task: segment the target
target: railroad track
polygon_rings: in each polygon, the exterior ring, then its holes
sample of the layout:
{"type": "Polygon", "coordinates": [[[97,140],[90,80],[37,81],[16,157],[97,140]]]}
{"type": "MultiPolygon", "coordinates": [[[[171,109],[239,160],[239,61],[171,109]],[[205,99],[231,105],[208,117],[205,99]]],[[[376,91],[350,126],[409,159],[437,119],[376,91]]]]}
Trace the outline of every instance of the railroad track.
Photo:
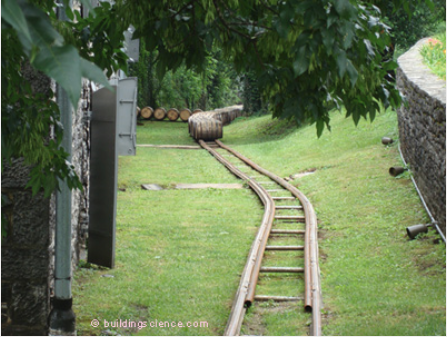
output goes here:
{"type": "Polygon", "coordinates": [[[232,307],[224,335],[229,336],[235,336],[239,335],[246,312],[253,303],[260,301],[295,301],[303,303],[303,310],[313,313],[309,334],[316,336],[321,335],[321,293],[318,260],[317,219],[313,208],[309,201],[300,191],[283,179],[267,171],[227,146],[218,140],[206,142],[198,139],[200,146],[209,152],[235,175],[246,182],[259,197],[264,206],[264,213],[262,221],[255,239],[250,250],[249,254],[232,307]],[[304,296],[285,296],[281,294],[259,294],[255,291],[260,273],[264,274],[299,275],[299,279],[304,280],[304,296]],[[262,258],[266,252],[280,254],[285,252],[301,254],[301,264],[294,266],[266,266],[262,258]],[[279,237],[284,238],[289,244],[285,245],[271,244],[279,237]],[[295,241],[303,244],[290,244],[295,241]]]}

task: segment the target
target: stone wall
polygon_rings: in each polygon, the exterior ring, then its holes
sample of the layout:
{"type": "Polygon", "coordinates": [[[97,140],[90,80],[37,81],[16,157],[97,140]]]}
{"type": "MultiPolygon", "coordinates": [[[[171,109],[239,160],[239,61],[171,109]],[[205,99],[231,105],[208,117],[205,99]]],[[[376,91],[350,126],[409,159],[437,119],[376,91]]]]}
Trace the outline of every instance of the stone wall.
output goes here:
{"type": "MultiPolygon", "coordinates": [[[[49,277],[49,266],[50,256],[48,248],[50,243],[50,198],[43,198],[43,192],[39,192],[34,198],[30,189],[24,189],[29,179],[30,168],[23,165],[23,159],[14,159],[11,165],[5,165],[2,171],[2,195],[6,195],[7,201],[2,206],[2,213],[7,219],[6,237],[2,239],[1,275],[2,295],[2,335],[46,335],[48,330],[47,323],[50,308],[49,277]]],[[[25,66],[22,73],[30,82],[34,91],[50,95],[50,80],[30,67],[25,66]]]]}
{"type": "Polygon", "coordinates": [[[446,149],[446,82],[435,75],[423,64],[419,51],[427,39],[422,39],[398,60],[399,68],[397,72],[397,86],[408,102],[407,106],[403,105],[398,111],[400,145],[404,157],[429,208],[433,216],[445,234],[446,226],[446,163],[445,159],[446,149]]]}
{"type": "MultiPolygon", "coordinates": [[[[8,218],[7,235],[2,242],[2,274],[1,278],[2,290],[2,335],[46,335],[48,331],[48,318],[51,308],[50,299],[53,294],[54,255],[55,203],[54,195],[50,198],[43,198],[43,191],[32,197],[31,189],[25,189],[29,176],[30,168],[23,165],[23,159],[16,159],[11,166],[6,166],[2,172],[2,193],[8,197],[2,208],[2,213],[8,218]]],[[[81,251],[85,244],[88,227],[89,157],[89,121],[85,119],[85,113],[90,107],[90,83],[84,79],[80,102],[77,110],[72,112],[73,121],[72,132],[72,162],[83,186],[83,191],[72,191],[72,266],[74,270],[79,261],[81,251]]],[[[53,95],[51,81],[30,68],[25,70],[27,77],[33,85],[33,89],[53,95]]]]}

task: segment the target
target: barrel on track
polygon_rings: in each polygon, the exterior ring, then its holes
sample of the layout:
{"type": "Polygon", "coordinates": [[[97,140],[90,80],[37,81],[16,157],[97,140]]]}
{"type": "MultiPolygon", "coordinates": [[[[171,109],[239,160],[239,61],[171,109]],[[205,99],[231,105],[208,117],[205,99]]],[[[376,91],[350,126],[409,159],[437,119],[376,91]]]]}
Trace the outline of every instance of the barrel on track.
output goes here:
{"type": "Polygon", "coordinates": [[[195,112],[189,119],[189,132],[192,137],[197,140],[201,139],[204,140],[213,140],[222,138],[223,134],[223,126],[230,124],[234,119],[240,116],[241,112],[240,106],[229,107],[221,109],[217,109],[213,111],[200,112],[195,112]]]}

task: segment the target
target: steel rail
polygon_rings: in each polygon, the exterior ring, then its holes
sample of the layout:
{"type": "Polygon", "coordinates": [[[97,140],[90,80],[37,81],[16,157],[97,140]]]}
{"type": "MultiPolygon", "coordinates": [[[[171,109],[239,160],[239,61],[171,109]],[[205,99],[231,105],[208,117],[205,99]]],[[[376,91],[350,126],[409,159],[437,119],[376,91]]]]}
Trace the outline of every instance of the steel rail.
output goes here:
{"type": "MultiPolygon", "coordinates": [[[[321,297],[320,274],[318,262],[317,217],[313,207],[307,198],[303,193],[283,179],[264,169],[239,153],[225,145],[220,140],[214,140],[220,147],[228,151],[260,173],[270,178],[289,191],[301,202],[305,216],[306,231],[305,232],[305,246],[304,250],[305,260],[304,274],[305,280],[305,309],[312,312],[312,318],[311,335],[317,336],[321,336],[321,297]]],[[[257,284],[254,284],[252,289],[248,292],[253,296],[250,300],[254,300],[254,288],[257,284]]]]}
{"type": "Polygon", "coordinates": [[[258,262],[259,255],[263,255],[274,219],[275,211],[275,205],[272,198],[260,184],[242,172],[216,151],[207,145],[203,140],[199,140],[199,144],[211,154],[234,174],[248,183],[248,184],[259,197],[265,208],[263,218],[255,240],[252,244],[244,270],[242,274],[238,289],[235,296],[227,325],[225,330],[224,335],[229,336],[238,336],[240,331],[247,307],[246,299],[249,289],[253,287],[252,282],[257,282],[257,278],[253,279],[253,274],[255,269],[260,267],[258,262]]]}

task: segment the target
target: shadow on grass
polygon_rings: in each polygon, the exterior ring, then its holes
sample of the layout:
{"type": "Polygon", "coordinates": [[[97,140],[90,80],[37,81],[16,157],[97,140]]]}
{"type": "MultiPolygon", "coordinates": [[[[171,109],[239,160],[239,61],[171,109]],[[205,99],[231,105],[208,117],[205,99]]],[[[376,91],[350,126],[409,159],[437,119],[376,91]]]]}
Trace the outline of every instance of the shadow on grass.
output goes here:
{"type": "Polygon", "coordinates": [[[224,139],[233,145],[245,145],[261,143],[284,139],[298,130],[310,124],[307,123],[300,125],[294,120],[280,119],[268,119],[264,116],[260,116],[240,117],[224,128],[224,136],[228,136],[224,139]],[[247,122],[257,126],[253,127],[247,126],[247,122]],[[265,119],[260,124],[257,119],[265,119]],[[240,126],[245,126],[245,128],[241,128],[240,126]]]}

